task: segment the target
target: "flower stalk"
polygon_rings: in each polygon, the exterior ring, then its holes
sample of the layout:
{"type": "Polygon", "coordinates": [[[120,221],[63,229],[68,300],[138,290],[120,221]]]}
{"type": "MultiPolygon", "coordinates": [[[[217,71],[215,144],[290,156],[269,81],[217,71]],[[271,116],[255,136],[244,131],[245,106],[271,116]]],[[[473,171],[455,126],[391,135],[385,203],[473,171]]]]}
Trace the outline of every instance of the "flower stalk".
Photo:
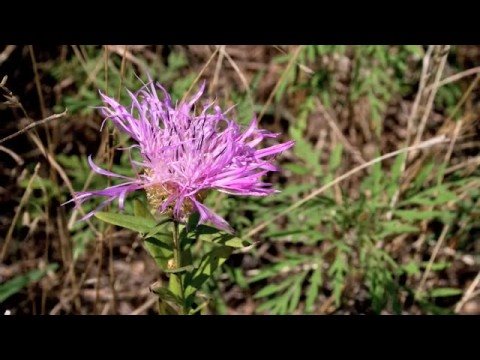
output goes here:
{"type": "MultiPolygon", "coordinates": [[[[180,310],[180,314],[188,313],[188,309],[186,309],[185,305],[184,286],[182,277],[182,273],[171,273],[169,281],[169,290],[181,300],[182,306],[180,310]]],[[[184,264],[182,264],[182,252],[181,245],[179,237],[179,224],[176,220],[173,223],[173,258],[174,266],[172,270],[180,269],[184,264]]]]}

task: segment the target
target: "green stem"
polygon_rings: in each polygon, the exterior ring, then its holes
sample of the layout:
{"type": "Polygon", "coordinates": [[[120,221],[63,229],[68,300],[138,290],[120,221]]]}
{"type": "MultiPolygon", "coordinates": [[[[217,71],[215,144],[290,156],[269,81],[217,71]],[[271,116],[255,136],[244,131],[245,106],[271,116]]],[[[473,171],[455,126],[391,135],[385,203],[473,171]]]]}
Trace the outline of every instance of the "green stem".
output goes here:
{"type": "MultiPolygon", "coordinates": [[[[169,281],[169,290],[180,298],[184,304],[182,309],[180,310],[180,314],[184,314],[188,312],[185,306],[184,290],[183,283],[182,274],[177,274],[171,273],[169,281]]],[[[182,251],[179,236],[179,223],[174,220],[173,233],[173,253],[175,268],[179,268],[182,267],[182,251]]]]}
{"type": "Polygon", "coordinates": [[[174,259],[176,268],[180,268],[182,266],[181,261],[181,247],[179,239],[179,223],[175,221],[174,220],[173,235],[173,246],[174,244],[173,251],[174,259]]]}

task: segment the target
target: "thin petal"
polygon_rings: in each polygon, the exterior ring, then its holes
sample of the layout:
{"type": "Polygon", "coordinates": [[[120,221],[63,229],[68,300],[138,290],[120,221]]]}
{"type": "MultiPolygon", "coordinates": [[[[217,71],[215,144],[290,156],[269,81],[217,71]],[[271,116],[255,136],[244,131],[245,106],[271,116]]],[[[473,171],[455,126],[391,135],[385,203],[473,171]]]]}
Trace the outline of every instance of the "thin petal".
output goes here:
{"type": "Polygon", "coordinates": [[[88,219],[94,215],[95,213],[99,211],[112,202],[115,198],[111,198],[104,201],[96,208],[88,213],[80,219],[77,221],[83,221],[88,219]]]}
{"type": "Polygon", "coordinates": [[[122,178],[123,179],[132,180],[134,179],[125,176],[108,171],[101,168],[94,163],[90,154],[88,157],[88,162],[93,171],[94,171],[99,174],[110,177],[122,178]]]}
{"type": "Polygon", "coordinates": [[[198,211],[200,215],[200,223],[205,223],[209,222],[217,228],[225,231],[231,234],[234,232],[233,228],[221,217],[205,206],[201,203],[197,201],[194,197],[190,197],[190,199],[194,204],[198,211]]]}
{"type": "Polygon", "coordinates": [[[203,81],[198,92],[192,97],[188,103],[189,108],[195,104],[202,95],[204,91],[205,87],[205,81],[203,81]]]}
{"type": "Polygon", "coordinates": [[[286,150],[290,148],[294,145],[294,141],[288,141],[288,142],[276,145],[263,149],[257,151],[255,157],[260,158],[271,155],[277,154],[286,150]]]}

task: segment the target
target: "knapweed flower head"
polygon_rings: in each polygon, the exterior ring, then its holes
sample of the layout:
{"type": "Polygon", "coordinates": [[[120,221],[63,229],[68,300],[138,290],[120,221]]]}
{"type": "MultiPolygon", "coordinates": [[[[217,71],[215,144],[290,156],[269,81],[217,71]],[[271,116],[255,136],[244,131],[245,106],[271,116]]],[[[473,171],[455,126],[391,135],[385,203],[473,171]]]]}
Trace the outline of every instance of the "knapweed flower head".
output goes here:
{"type": "Polygon", "coordinates": [[[217,228],[231,232],[232,230],[226,221],[203,204],[204,197],[213,189],[229,194],[245,196],[265,196],[276,192],[270,184],[262,181],[262,176],[269,171],[278,171],[277,166],[273,164],[274,156],[294,145],[291,141],[260,149],[256,148],[266,138],[274,138],[280,135],[259,129],[255,117],[244,131],[217,106],[215,102],[205,105],[201,111],[196,111],[196,104],[203,93],[204,86],[188,101],[174,105],[169,95],[161,85],[150,82],[135,93],[128,92],[132,101],[131,106],[127,108],[112,98],[101,94],[104,104],[101,108],[102,114],[115,125],[118,130],[129,135],[139,149],[141,156],[141,162],[131,160],[132,166],[138,173],[134,179],[105,170],[94,164],[90,155],[88,160],[91,167],[96,173],[109,177],[124,179],[123,183],[100,190],[85,191],[77,193],[73,200],[80,204],[90,198],[98,196],[107,197],[98,208],[87,215],[86,218],[118,198],[119,207],[123,209],[126,197],[130,193],[141,189],[145,191],[150,205],[159,213],[168,213],[178,221],[183,221],[193,212],[198,211],[201,223],[209,222],[217,228]],[[157,88],[163,92],[163,100],[158,97],[157,88]]]}

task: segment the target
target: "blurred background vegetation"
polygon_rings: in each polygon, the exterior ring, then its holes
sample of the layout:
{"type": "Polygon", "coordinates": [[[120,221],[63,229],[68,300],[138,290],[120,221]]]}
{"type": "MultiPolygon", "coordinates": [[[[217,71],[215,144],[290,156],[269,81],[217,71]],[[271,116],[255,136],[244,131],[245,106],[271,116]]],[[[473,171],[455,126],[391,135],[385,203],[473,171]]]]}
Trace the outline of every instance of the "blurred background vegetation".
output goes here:
{"type": "MultiPolygon", "coordinates": [[[[268,177],[282,193],[266,198],[243,198],[214,193],[205,200],[237,230],[238,234],[256,245],[234,253],[202,290],[206,314],[480,314],[480,153],[480,100],[478,88],[480,77],[480,46],[344,46],[322,45],[294,46],[156,46],[145,45],[65,46],[49,47],[0,45],[0,236],[0,311],[16,314],[155,314],[155,295],[148,289],[153,282],[166,280],[144,250],[140,239],[130,231],[102,223],[93,217],[89,222],[77,222],[82,215],[70,206],[60,206],[76,191],[107,186],[107,179],[92,174],[85,158],[92,153],[96,162],[128,175],[129,153],[115,148],[128,146],[127,138],[108,126],[100,133],[102,118],[95,107],[100,105],[99,89],[129,105],[127,89],[136,90],[149,75],[163,84],[178,101],[205,79],[210,99],[216,98],[223,108],[235,105],[233,112],[240,123],[245,125],[256,113],[263,128],[282,133],[280,140],[294,139],[297,145],[278,159],[283,170],[268,177]],[[281,217],[273,217],[348,171],[382,155],[445,134],[451,141],[423,150],[400,155],[364,168],[281,217]],[[2,139],[67,108],[67,113],[6,140],[2,139]]],[[[208,249],[202,243],[193,250],[199,255],[208,249]]],[[[93,201],[82,208],[87,212],[96,206],[93,201]]]]}

